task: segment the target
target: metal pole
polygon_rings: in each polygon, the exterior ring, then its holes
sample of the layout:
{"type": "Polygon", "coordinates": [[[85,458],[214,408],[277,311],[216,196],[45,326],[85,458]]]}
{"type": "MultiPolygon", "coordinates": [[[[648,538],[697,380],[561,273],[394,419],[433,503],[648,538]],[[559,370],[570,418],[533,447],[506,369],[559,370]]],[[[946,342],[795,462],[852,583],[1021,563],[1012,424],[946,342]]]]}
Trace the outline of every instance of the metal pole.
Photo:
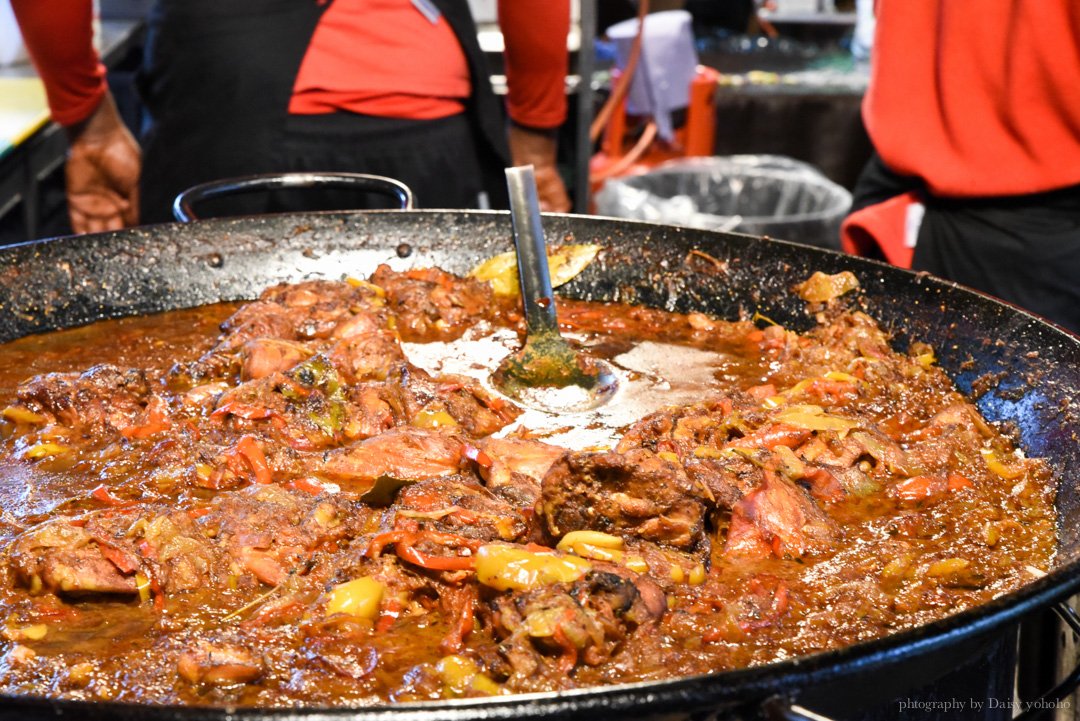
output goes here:
{"type": "Polygon", "coordinates": [[[597,33],[597,19],[596,0],[580,0],[579,15],[579,33],[580,39],[577,65],[579,80],[576,95],[577,102],[575,164],[573,210],[578,213],[588,213],[590,197],[589,166],[592,153],[592,143],[589,137],[589,132],[593,117],[593,95],[592,82],[595,63],[594,41],[597,33]]]}

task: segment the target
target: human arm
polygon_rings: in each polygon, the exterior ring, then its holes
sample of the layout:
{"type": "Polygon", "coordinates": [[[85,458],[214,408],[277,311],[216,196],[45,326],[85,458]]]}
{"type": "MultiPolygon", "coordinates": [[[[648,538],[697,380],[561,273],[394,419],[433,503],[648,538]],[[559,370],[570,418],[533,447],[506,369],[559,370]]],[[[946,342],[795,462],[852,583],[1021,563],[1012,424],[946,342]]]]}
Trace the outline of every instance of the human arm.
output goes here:
{"type": "Polygon", "coordinates": [[[138,222],[138,179],[141,168],[141,155],[138,145],[121,120],[105,80],[105,70],[92,44],[92,5],[90,0],[12,0],[12,6],[29,53],[44,84],[52,118],[65,128],[70,144],[65,171],[69,211],[73,229],[77,233],[115,229],[138,222]]]}
{"type": "Polygon", "coordinates": [[[545,211],[564,212],[570,210],[571,204],[556,163],[557,148],[556,131],[565,120],[567,112],[565,81],[569,63],[566,41],[570,24],[570,0],[500,0],[498,5],[500,25],[504,36],[508,93],[507,108],[511,121],[509,140],[512,160],[515,165],[534,164],[541,207],[545,211]]]}

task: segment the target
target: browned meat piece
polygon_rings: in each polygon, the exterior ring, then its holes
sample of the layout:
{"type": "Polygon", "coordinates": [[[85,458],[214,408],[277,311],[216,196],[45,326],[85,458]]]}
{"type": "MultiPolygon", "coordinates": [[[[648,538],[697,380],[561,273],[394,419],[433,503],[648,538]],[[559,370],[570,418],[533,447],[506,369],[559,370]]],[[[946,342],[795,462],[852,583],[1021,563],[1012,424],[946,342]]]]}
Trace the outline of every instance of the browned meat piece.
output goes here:
{"type": "Polygon", "coordinates": [[[177,670],[181,678],[193,684],[205,684],[213,686],[229,686],[250,683],[259,679],[264,673],[263,662],[248,649],[236,644],[199,641],[194,648],[181,653],[177,661],[177,670]]]}
{"type": "Polygon", "coordinates": [[[911,458],[898,444],[876,430],[866,429],[853,432],[842,438],[822,433],[795,450],[795,455],[807,464],[799,475],[788,474],[797,480],[801,477],[809,486],[818,500],[831,500],[844,493],[865,496],[881,490],[881,483],[875,478],[882,478],[892,474],[910,475],[907,470],[911,465],[911,458]]]}
{"type": "Polygon", "coordinates": [[[489,284],[466,278],[461,278],[437,269],[418,269],[401,272],[393,271],[389,266],[380,265],[370,280],[385,290],[390,310],[397,318],[398,329],[403,340],[410,342],[448,340],[458,337],[468,328],[487,317],[494,306],[494,298],[489,284]]]}
{"type": "Polygon", "coordinates": [[[684,469],[689,479],[699,487],[707,498],[711,507],[722,509],[730,509],[741,499],[750,485],[748,477],[754,473],[753,465],[739,456],[724,459],[696,458],[690,457],[684,464],[684,469]]]}
{"type": "Polygon", "coordinates": [[[725,396],[711,398],[699,404],[669,408],[650,414],[632,425],[623,436],[617,448],[620,452],[639,447],[656,452],[667,451],[678,452],[681,458],[691,454],[699,446],[718,448],[728,441],[735,429],[736,409],[740,415],[756,408],[757,403],[751,404],[746,398],[730,398],[725,396]]]}
{"type": "Polygon", "coordinates": [[[217,567],[222,556],[221,552],[193,521],[187,512],[179,511],[148,518],[142,528],[139,549],[149,570],[149,575],[155,579],[162,590],[170,594],[222,584],[224,574],[219,572],[217,567]]]}
{"type": "Polygon", "coordinates": [[[494,541],[514,541],[521,537],[527,528],[520,512],[482,486],[457,476],[422,481],[403,489],[397,496],[394,506],[397,515],[417,522],[421,530],[432,530],[460,535],[469,538],[494,541]]]}
{"type": "Polygon", "coordinates": [[[146,434],[168,427],[167,409],[163,400],[153,394],[157,384],[148,372],[137,369],[124,369],[105,364],[92,367],[81,374],[69,373],[52,373],[34,377],[18,388],[18,402],[34,412],[51,415],[60,425],[89,432],[113,431],[137,433],[146,425],[146,434]]]}
{"type": "Polygon", "coordinates": [[[368,284],[353,285],[334,281],[309,281],[305,283],[276,285],[263,293],[260,300],[244,305],[221,325],[222,333],[215,347],[194,362],[177,364],[171,371],[174,381],[186,381],[196,384],[213,379],[231,379],[243,369],[247,378],[259,378],[292,367],[286,361],[292,356],[297,363],[316,349],[302,345],[292,346],[292,342],[345,338],[386,328],[385,304],[378,290],[368,284]],[[273,347],[248,346],[255,341],[279,341],[286,345],[276,347],[279,353],[273,353],[273,347]]]}
{"type": "Polygon", "coordinates": [[[381,384],[371,383],[350,387],[348,391],[348,412],[344,433],[345,437],[351,439],[360,439],[375,436],[406,420],[396,412],[395,406],[399,405],[393,392],[381,384]]]}
{"type": "Polygon", "coordinates": [[[292,319],[287,309],[276,303],[256,301],[242,306],[221,324],[222,334],[213,348],[193,362],[181,362],[174,365],[169,372],[173,383],[184,382],[194,385],[220,379],[234,379],[241,371],[240,350],[250,341],[265,338],[287,341],[296,340],[292,319]]]}
{"type": "Polygon", "coordinates": [[[314,280],[293,284],[282,284],[268,289],[261,294],[259,299],[280,305],[287,310],[295,337],[302,339],[345,337],[358,330],[373,330],[387,327],[382,315],[384,303],[380,290],[365,283],[354,284],[341,281],[314,280]],[[357,320],[357,316],[363,316],[363,320],[357,320]]]}
{"type": "MultiPolygon", "coordinates": [[[[33,592],[48,591],[71,594],[134,594],[137,590],[133,567],[124,572],[104,554],[108,548],[99,545],[87,531],[66,521],[56,521],[42,524],[18,537],[9,548],[9,561],[18,579],[33,592]]],[[[123,566],[128,559],[118,559],[123,566]]]]}
{"type": "Polygon", "coordinates": [[[278,485],[253,486],[240,491],[219,496],[206,515],[199,518],[199,526],[212,533],[238,563],[262,582],[272,585],[280,583],[289,573],[297,570],[310,553],[331,543],[354,537],[374,512],[338,495],[313,496],[307,493],[288,491],[278,485]]]}
{"type": "Polygon", "coordinates": [[[297,337],[293,329],[293,321],[288,309],[277,303],[264,301],[255,301],[242,306],[231,316],[221,324],[222,335],[214,349],[220,352],[228,352],[239,348],[248,341],[260,338],[274,338],[291,341],[297,337]]]}
{"type": "Polygon", "coordinates": [[[488,436],[498,431],[514,420],[522,412],[516,405],[488,393],[473,379],[461,376],[440,376],[436,379],[435,395],[440,398],[448,413],[466,433],[475,438],[488,436]]]}
{"type": "Polygon", "coordinates": [[[729,554],[758,556],[763,541],[778,556],[801,557],[807,553],[826,548],[834,538],[835,531],[830,521],[804,492],[770,468],[765,468],[762,484],[744,497],[733,509],[726,550],[729,554]]]}
{"type": "Polygon", "coordinates": [[[311,356],[313,352],[311,348],[302,343],[271,338],[258,338],[245,343],[240,353],[241,363],[241,379],[246,380],[256,380],[277,373],[286,371],[311,356]]]}
{"type": "Polygon", "coordinates": [[[487,437],[478,444],[487,457],[477,464],[487,487],[519,508],[532,508],[540,497],[541,481],[553,463],[567,452],[564,448],[529,439],[487,437]]]}
{"type": "Polygon", "coordinates": [[[704,542],[704,522],[705,506],[701,490],[690,481],[679,465],[666,461],[643,449],[636,449],[625,453],[568,453],[554,463],[543,479],[540,509],[548,531],[557,538],[572,530],[596,530],[637,536],[647,540],[685,549],[693,548],[704,542]]]}
{"type": "Polygon", "coordinates": [[[667,608],[661,593],[645,579],[643,583],[650,588],[648,599],[644,598],[637,584],[626,576],[606,570],[592,570],[574,584],[554,584],[495,597],[491,604],[490,623],[500,641],[499,649],[517,675],[532,676],[552,665],[563,674],[568,674],[579,664],[600,665],[615,656],[629,635],[641,626],[657,622],[667,608]]]}
{"type": "Polygon", "coordinates": [[[329,451],[312,469],[315,473],[341,482],[343,486],[360,492],[371,487],[376,480],[383,476],[404,480],[417,480],[452,475],[460,472],[467,461],[464,456],[464,442],[457,436],[416,428],[400,427],[344,448],[329,451]]]}
{"type": "Polygon", "coordinates": [[[324,355],[318,354],[283,373],[277,373],[236,386],[219,396],[212,416],[225,420],[242,431],[255,428],[268,435],[283,438],[289,446],[298,450],[313,450],[376,434],[396,423],[393,406],[386,401],[392,394],[365,386],[348,391],[336,369],[324,355]]]}
{"type": "Polygon", "coordinates": [[[384,380],[393,375],[400,375],[401,369],[407,362],[399,344],[393,334],[387,330],[352,335],[333,345],[327,352],[329,359],[341,374],[345,382],[352,383],[370,380],[384,380]]]}

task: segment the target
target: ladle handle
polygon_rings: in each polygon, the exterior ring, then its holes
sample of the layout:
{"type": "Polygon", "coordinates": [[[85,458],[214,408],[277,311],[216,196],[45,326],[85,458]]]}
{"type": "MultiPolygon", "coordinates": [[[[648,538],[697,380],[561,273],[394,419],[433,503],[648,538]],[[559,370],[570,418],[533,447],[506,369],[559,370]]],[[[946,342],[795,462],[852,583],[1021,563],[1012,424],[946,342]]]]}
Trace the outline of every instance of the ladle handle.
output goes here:
{"type": "Polygon", "coordinates": [[[540,212],[533,165],[506,168],[514,242],[527,331],[530,335],[537,333],[558,332],[558,325],[540,212]]]}

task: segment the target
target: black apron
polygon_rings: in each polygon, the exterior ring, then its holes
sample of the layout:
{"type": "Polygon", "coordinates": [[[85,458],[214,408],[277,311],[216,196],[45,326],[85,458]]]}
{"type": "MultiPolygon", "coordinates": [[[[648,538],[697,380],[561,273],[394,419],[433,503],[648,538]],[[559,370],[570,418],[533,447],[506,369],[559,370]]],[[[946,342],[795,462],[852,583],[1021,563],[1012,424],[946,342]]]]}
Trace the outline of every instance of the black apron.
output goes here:
{"type": "MultiPolygon", "coordinates": [[[[286,145],[289,100],[297,74],[315,27],[328,4],[310,0],[159,0],[150,14],[146,52],[138,86],[148,115],[142,134],[144,169],[140,188],[142,223],[171,221],[171,204],[177,194],[198,183],[250,174],[288,171],[278,151],[286,145]]],[[[466,53],[473,91],[465,107],[484,187],[494,207],[505,207],[505,181],[501,171],[508,163],[502,103],[495,95],[466,0],[432,0],[443,13],[466,53]]],[[[233,212],[260,212],[264,207],[253,202],[249,209],[241,201],[233,212]]],[[[348,170],[367,172],[359,167],[348,170]]]]}
{"type": "Polygon", "coordinates": [[[875,152],[859,179],[854,190],[852,212],[913,190],[918,193],[926,209],[918,230],[911,267],[987,293],[1031,311],[1074,332],[1080,333],[1080,186],[1027,195],[998,197],[942,198],[930,193],[921,179],[893,172],[875,152]]]}

